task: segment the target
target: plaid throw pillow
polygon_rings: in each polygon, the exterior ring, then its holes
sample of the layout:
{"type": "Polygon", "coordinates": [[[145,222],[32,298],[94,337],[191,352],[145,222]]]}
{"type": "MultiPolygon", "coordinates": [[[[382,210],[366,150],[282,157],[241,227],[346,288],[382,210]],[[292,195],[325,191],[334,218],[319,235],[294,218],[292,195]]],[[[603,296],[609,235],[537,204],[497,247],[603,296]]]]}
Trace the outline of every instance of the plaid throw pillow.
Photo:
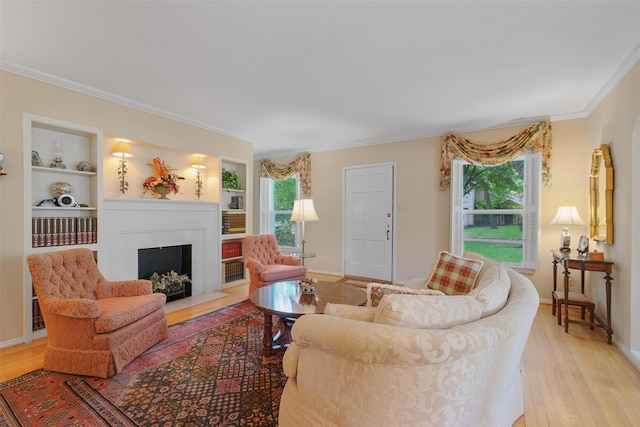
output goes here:
{"type": "Polygon", "coordinates": [[[483,265],[482,261],[457,257],[443,250],[439,255],[439,259],[427,284],[427,288],[439,290],[448,295],[460,295],[469,293],[473,288],[476,282],[476,279],[483,265]]]}

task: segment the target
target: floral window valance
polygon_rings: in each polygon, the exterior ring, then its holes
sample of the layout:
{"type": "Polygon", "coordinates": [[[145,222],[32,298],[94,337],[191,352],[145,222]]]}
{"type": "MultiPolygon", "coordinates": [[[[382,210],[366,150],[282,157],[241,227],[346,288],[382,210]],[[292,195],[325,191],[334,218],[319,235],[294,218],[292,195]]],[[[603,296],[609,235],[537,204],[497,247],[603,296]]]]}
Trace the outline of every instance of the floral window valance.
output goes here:
{"type": "Polygon", "coordinates": [[[303,153],[291,162],[287,164],[283,165],[276,164],[269,160],[260,160],[259,174],[262,179],[268,177],[276,180],[285,180],[289,178],[297,172],[299,173],[302,190],[305,197],[311,197],[311,164],[310,153],[303,153]]]}
{"type": "Polygon", "coordinates": [[[542,153],[542,182],[546,185],[550,185],[551,179],[550,169],[552,142],[550,122],[542,121],[531,125],[518,134],[505,141],[493,143],[481,143],[473,141],[449,133],[442,138],[441,153],[440,188],[444,190],[450,185],[451,162],[454,158],[459,157],[473,164],[498,165],[506,162],[530,150],[542,153]]]}

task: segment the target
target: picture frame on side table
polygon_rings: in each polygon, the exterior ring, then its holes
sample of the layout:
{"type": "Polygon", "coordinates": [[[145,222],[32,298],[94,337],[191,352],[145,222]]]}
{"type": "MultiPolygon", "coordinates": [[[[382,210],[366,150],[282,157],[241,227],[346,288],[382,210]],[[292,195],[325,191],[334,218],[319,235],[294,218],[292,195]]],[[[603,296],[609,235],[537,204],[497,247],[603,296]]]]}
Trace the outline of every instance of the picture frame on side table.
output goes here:
{"type": "Polygon", "coordinates": [[[582,255],[588,253],[589,249],[589,239],[587,236],[583,235],[580,238],[577,250],[580,255],[582,255]]]}
{"type": "Polygon", "coordinates": [[[40,157],[38,152],[36,150],[32,150],[31,159],[32,166],[44,167],[44,165],[40,157]]]}

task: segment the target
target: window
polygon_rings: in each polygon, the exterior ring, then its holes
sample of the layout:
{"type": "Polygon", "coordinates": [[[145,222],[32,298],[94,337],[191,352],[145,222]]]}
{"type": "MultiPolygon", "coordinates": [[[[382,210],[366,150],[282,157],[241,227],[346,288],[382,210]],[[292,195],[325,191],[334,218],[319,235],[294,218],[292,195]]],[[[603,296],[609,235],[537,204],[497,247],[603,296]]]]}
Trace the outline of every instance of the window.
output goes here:
{"type": "Polygon", "coordinates": [[[459,159],[453,160],[451,171],[451,195],[452,209],[451,248],[453,253],[461,255],[463,251],[472,251],[514,267],[533,269],[537,268],[538,216],[538,205],[541,170],[541,155],[537,153],[524,155],[504,164],[496,166],[474,165],[459,159]]]}
{"type": "Polygon", "coordinates": [[[290,178],[280,181],[269,178],[260,178],[260,234],[274,234],[280,248],[289,248],[294,249],[299,246],[299,237],[298,223],[290,221],[294,200],[299,198],[300,190],[300,185],[297,173],[290,178]]]}

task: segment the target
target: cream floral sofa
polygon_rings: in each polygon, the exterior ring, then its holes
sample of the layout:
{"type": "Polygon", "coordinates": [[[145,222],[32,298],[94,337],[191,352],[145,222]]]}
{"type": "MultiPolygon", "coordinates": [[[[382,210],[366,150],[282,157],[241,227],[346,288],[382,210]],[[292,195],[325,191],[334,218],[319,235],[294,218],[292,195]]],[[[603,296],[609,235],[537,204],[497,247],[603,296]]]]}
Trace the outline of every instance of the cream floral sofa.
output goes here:
{"type": "MultiPolygon", "coordinates": [[[[289,377],[281,398],[279,423],[281,427],[306,426],[511,426],[523,413],[523,388],[520,366],[522,354],[540,299],[531,281],[514,270],[485,259],[474,294],[463,296],[385,295],[378,307],[354,307],[329,304],[324,314],[305,315],[296,321],[292,330],[293,342],[286,352],[283,360],[284,372],[289,377]],[[385,323],[379,323],[382,309],[391,314],[385,323]],[[503,293],[506,301],[496,302],[503,293]],[[465,321],[468,316],[479,320],[465,321]],[[419,326],[428,323],[429,328],[419,326]]],[[[411,281],[414,288],[424,286],[424,279],[411,281]]]]}

